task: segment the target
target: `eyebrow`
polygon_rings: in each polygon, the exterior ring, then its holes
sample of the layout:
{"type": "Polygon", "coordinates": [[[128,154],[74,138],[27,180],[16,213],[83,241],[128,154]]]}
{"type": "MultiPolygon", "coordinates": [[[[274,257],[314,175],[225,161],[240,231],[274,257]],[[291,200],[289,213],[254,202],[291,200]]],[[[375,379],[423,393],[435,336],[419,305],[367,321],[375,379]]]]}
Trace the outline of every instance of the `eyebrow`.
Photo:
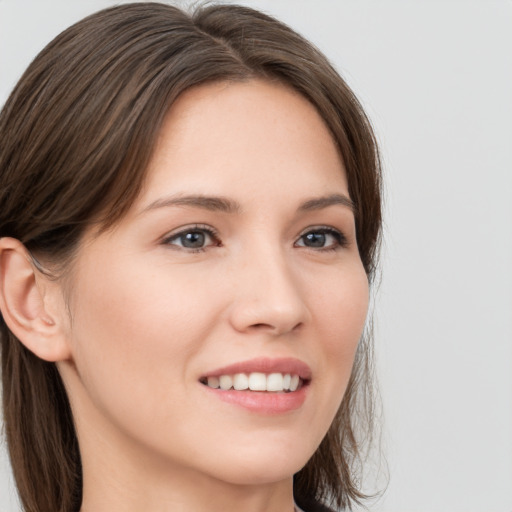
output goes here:
{"type": "Polygon", "coordinates": [[[239,203],[233,200],[223,197],[219,197],[199,195],[178,195],[159,199],[153,202],[144,208],[143,212],[165,207],[180,206],[186,206],[204,209],[211,211],[218,211],[226,213],[238,213],[241,211],[241,207],[239,203]]]}
{"type": "Polygon", "coordinates": [[[310,199],[301,204],[298,211],[311,211],[323,209],[335,205],[340,205],[344,206],[348,208],[354,213],[355,206],[352,200],[348,197],[342,194],[333,194],[328,196],[310,199]]]}
{"type": "MultiPolygon", "coordinates": [[[[177,195],[159,199],[151,203],[143,209],[142,213],[152,210],[161,208],[177,206],[193,207],[203,209],[210,211],[219,211],[225,213],[240,213],[243,209],[238,202],[228,198],[217,196],[193,195],[177,195]]],[[[354,209],[354,204],[350,198],[342,194],[331,194],[331,195],[310,199],[304,202],[299,206],[298,211],[303,212],[319,210],[335,205],[347,206],[353,213],[354,209]]]]}

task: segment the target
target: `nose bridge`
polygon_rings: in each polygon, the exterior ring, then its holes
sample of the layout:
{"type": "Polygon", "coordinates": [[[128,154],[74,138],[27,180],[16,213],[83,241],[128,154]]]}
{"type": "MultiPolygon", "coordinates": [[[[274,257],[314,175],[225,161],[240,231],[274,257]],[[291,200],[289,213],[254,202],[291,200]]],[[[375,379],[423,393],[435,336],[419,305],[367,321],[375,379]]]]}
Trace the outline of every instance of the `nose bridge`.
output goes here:
{"type": "Polygon", "coordinates": [[[275,334],[281,334],[292,331],[304,323],[307,317],[307,309],[296,271],[293,267],[291,257],[280,243],[271,243],[267,240],[252,246],[244,251],[235,271],[236,294],[233,306],[232,321],[235,327],[240,331],[253,330],[267,330],[275,334]]]}

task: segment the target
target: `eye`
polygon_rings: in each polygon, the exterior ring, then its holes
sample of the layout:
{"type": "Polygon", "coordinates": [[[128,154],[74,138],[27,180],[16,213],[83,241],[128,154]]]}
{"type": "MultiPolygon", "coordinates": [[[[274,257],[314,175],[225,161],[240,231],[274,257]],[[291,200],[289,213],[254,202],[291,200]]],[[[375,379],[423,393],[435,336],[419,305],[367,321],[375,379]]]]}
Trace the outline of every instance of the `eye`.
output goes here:
{"type": "Polygon", "coordinates": [[[341,247],[346,247],[349,243],[343,233],[333,228],[325,227],[313,228],[301,235],[295,245],[301,247],[324,250],[335,250],[341,247]]]}
{"type": "Polygon", "coordinates": [[[220,245],[220,242],[215,231],[210,227],[195,225],[168,236],[163,240],[164,245],[176,246],[183,249],[187,249],[193,252],[199,252],[210,246],[216,246],[220,245]]]}

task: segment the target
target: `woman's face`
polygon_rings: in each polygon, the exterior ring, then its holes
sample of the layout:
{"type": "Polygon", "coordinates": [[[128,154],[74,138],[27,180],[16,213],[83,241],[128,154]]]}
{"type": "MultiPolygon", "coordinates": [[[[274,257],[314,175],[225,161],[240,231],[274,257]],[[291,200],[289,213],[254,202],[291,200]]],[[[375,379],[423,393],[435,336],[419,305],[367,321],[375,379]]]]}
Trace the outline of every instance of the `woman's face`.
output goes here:
{"type": "Polygon", "coordinates": [[[219,83],[190,90],[175,103],[165,120],[140,198],[114,230],[98,235],[91,231],[82,242],[71,280],[70,321],[66,331],[72,356],[69,361],[59,363],[75,415],[85,468],[89,461],[122,460],[121,468],[139,464],[144,471],[178,471],[238,484],[275,482],[289,477],[305,464],[324,436],[343,397],[366,316],[369,288],[356,243],[354,221],[343,163],[323,120],[304,98],[281,85],[258,81],[219,83]]]}

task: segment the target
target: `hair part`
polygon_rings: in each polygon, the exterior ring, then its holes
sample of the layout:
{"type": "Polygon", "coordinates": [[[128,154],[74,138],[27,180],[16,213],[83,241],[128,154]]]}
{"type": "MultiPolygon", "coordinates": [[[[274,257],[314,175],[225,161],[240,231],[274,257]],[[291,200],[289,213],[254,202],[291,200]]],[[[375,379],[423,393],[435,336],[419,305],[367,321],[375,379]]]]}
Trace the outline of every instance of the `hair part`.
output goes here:
{"type": "MultiPolygon", "coordinates": [[[[33,61],[8,99],[0,115],[0,236],[17,237],[43,266],[60,275],[68,269],[86,228],[96,223],[102,231],[115,225],[131,206],[141,190],[163,119],[179,95],[192,87],[218,81],[244,81],[256,78],[278,81],[300,93],[314,105],[331,132],[345,163],[350,195],[355,205],[356,235],[360,255],[370,283],[375,273],[381,225],[380,168],[376,141],[366,114],[349,88],[319,51],[280,21],[249,8],[231,5],[208,5],[189,14],[169,5],[148,2],[122,5],[93,14],[62,32],[33,61]]],[[[21,501],[27,512],[80,510],[82,487],[80,455],[70,405],[56,365],[40,360],[18,341],[0,317],[4,422],[11,462],[21,501]]],[[[306,466],[294,476],[294,492],[298,505],[305,507],[311,499],[349,509],[364,498],[357,481],[361,447],[360,430],[365,427],[364,438],[371,432],[372,408],[370,364],[371,344],[368,336],[360,342],[353,371],[339,411],[324,440],[306,466]]]]}

